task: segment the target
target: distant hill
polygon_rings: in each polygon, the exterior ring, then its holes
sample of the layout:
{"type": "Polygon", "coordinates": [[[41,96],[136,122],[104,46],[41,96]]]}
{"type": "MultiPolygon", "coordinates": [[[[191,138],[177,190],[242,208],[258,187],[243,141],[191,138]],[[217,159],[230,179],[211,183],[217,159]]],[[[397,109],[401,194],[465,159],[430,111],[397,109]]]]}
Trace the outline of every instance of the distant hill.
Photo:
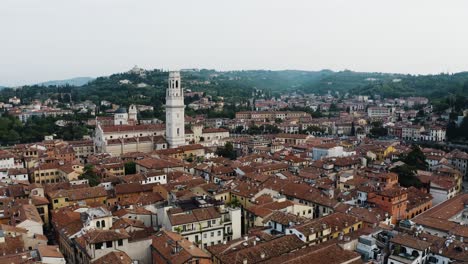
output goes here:
{"type": "MultiPolygon", "coordinates": [[[[220,71],[206,69],[196,70],[182,71],[182,84],[185,89],[204,93],[214,98],[223,97],[226,103],[246,103],[255,93],[257,98],[278,97],[283,94],[290,92],[324,94],[329,92],[340,94],[380,96],[387,98],[394,98],[406,96],[424,96],[436,101],[446,102],[447,97],[468,96],[468,72],[463,72],[452,74],[418,75],[373,72],[335,71],[328,70],[314,71],[290,70],[276,71],[266,70],[220,71]]],[[[150,105],[162,113],[164,104],[168,73],[161,70],[148,70],[140,72],[129,71],[96,78],[83,77],[66,80],[45,82],[38,85],[22,86],[20,90],[5,88],[0,90],[0,101],[4,101],[13,96],[20,96],[23,101],[38,99],[44,100],[59,93],[71,93],[75,102],[87,100],[91,100],[97,104],[103,99],[119,105],[139,104],[150,105]]]]}
{"type": "Polygon", "coordinates": [[[55,80],[39,83],[36,85],[43,86],[67,86],[65,85],[74,86],[82,86],[94,80],[96,78],[88,77],[78,77],[69,79],[61,80],[55,80]]]}

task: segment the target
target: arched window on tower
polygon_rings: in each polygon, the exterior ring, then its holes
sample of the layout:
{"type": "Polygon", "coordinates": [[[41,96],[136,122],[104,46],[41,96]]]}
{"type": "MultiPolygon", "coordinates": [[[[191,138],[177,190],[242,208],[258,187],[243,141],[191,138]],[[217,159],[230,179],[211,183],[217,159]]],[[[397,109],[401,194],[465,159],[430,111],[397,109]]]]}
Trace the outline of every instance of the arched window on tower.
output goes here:
{"type": "Polygon", "coordinates": [[[176,80],[175,85],[176,89],[177,88],[179,87],[178,82],[178,80],[176,80]]]}
{"type": "Polygon", "coordinates": [[[177,128],[177,135],[180,135],[180,128],[177,128]]]}
{"type": "Polygon", "coordinates": [[[104,229],[105,227],[105,220],[101,220],[101,225],[104,229]]]}

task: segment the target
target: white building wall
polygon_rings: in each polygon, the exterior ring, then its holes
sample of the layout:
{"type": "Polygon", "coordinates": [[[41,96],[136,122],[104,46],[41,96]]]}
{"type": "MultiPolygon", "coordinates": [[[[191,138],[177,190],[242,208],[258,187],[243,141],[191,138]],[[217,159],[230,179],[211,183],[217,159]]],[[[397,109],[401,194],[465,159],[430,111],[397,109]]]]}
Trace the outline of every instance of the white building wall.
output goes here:
{"type": "Polygon", "coordinates": [[[399,247],[407,249],[406,250],[407,254],[409,254],[411,255],[413,251],[414,251],[418,252],[419,256],[413,260],[409,260],[409,259],[404,262],[401,262],[397,260],[392,258],[392,254],[389,258],[388,261],[389,264],[391,263],[396,264],[409,264],[407,263],[415,264],[419,264],[426,263],[426,259],[428,255],[427,253],[423,258],[423,251],[414,249],[402,245],[399,247]]]}
{"type": "Polygon", "coordinates": [[[32,237],[35,234],[39,234],[43,235],[43,228],[42,223],[35,222],[31,220],[25,220],[17,225],[17,227],[25,228],[29,232],[27,233],[28,237],[32,237]]]}
{"type": "Polygon", "coordinates": [[[113,186],[111,182],[102,182],[104,183],[100,183],[99,186],[103,186],[106,191],[108,190],[112,190],[113,188],[113,186]]]}
{"type": "Polygon", "coordinates": [[[236,239],[241,237],[241,226],[242,228],[241,219],[241,209],[239,208],[235,208],[237,209],[228,209],[229,211],[230,216],[232,224],[232,239],[236,239]]]}
{"type": "Polygon", "coordinates": [[[128,254],[131,259],[139,261],[139,264],[150,264],[151,262],[151,248],[150,246],[152,242],[151,238],[148,239],[140,240],[128,243],[126,247],[122,250],[124,251],[128,254]]]}
{"type": "Polygon", "coordinates": [[[297,229],[293,228],[288,228],[285,233],[287,234],[285,235],[289,235],[291,234],[295,235],[304,242],[307,242],[307,237],[305,236],[300,232],[297,229]]]}
{"type": "Polygon", "coordinates": [[[185,135],[184,96],[183,90],[181,87],[181,80],[179,72],[169,72],[168,88],[166,91],[166,138],[171,148],[177,147],[185,144],[185,135]]]}
{"type": "Polygon", "coordinates": [[[64,258],[45,257],[42,257],[41,259],[41,263],[48,264],[65,264],[66,262],[64,258]]]}
{"type": "Polygon", "coordinates": [[[151,214],[144,215],[142,214],[126,214],[126,215],[122,217],[136,220],[139,220],[143,222],[146,227],[151,227],[152,225],[152,218],[151,214]]]}
{"type": "Polygon", "coordinates": [[[430,191],[430,193],[433,197],[432,204],[433,202],[433,206],[434,206],[443,202],[455,196],[456,194],[455,188],[452,189],[454,190],[448,191],[436,188],[432,188],[431,186],[430,191]]]}
{"type": "Polygon", "coordinates": [[[155,184],[153,183],[165,184],[167,183],[167,179],[166,175],[158,175],[160,176],[156,176],[148,177],[145,182],[141,182],[141,184],[155,184]]]}
{"type": "Polygon", "coordinates": [[[344,155],[343,152],[343,147],[341,146],[335,146],[337,147],[329,148],[330,149],[313,148],[313,160],[319,160],[323,158],[330,157],[340,157],[344,155]]]}
{"type": "Polygon", "coordinates": [[[13,157],[11,157],[6,158],[0,158],[0,169],[2,169],[15,168],[15,164],[14,159],[13,157]]]}

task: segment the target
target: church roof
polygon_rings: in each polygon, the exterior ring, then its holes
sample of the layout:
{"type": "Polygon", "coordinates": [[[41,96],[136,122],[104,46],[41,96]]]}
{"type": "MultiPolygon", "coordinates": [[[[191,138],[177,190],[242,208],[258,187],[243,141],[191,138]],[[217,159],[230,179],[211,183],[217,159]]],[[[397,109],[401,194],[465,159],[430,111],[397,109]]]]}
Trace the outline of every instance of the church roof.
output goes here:
{"type": "Polygon", "coordinates": [[[118,109],[114,112],[117,113],[127,113],[127,112],[126,108],[122,107],[118,109]]]}

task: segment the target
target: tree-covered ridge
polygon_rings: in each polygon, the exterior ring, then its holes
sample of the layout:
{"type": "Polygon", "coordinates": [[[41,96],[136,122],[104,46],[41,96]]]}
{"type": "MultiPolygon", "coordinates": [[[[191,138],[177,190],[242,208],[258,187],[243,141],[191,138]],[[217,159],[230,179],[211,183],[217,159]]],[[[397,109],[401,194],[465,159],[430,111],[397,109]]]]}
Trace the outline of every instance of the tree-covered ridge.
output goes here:
{"type": "MultiPolygon", "coordinates": [[[[183,88],[203,92],[214,97],[222,96],[228,102],[244,102],[252,97],[252,93],[256,90],[261,90],[267,95],[277,96],[282,93],[295,91],[297,92],[323,94],[329,91],[334,92],[369,95],[380,95],[386,97],[415,96],[425,96],[433,99],[437,99],[451,95],[468,95],[468,72],[453,74],[423,75],[411,75],[380,73],[373,73],[346,71],[334,72],[329,70],[315,71],[300,71],[296,70],[274,71],[263,70],[231,71],[199,70],[201,71],[182,71],[183,88]]],[[[164,102],[164,92],[167,85],[167,72],[159,70],[151,70],[142,74],[129,72],[116,74],[106,77],[100,77],[80,87],[74,86],[25,86],[19,89],[7,88],[0,90],[0,101],[6,102],[10,97],[17,95],[26,103],[34,99],[45,99],[49,98],[64,100],[64,94],[71,93],[74,102],[90,100],[98,104],[102,99],[121,105],[128,105],[133,103],[153,105],[157,110],[164,102]]]]}
{"type": "Polygon", "coordinates": [[[35,117],[37,116],[32,117],[25,123],[20,122],[19,118],[6,114],[0,117],[0,145],[11,145],[19,143],[28,143],[37,142],[43,140],[45,136],[53,135],[58,138],[66,140],[76,140],[81,139],[86,135],[90,135],[90,130],[84,123],[88,116],[76,115],[70,115],[59,117],[35,117]],[[63,126],[58,126],[54,123],[58,120],[65,120],[67,124],[63,126]]]}
{"type": "Polygon", "coordinates": [[[451,95],[468,95],[468,72],[460,72],[462,73],[450,74],[426,75],[415,76],[415,75],[399,75],[396,80],[383,80],[375,81],[366,85],[359,85],[349,91],[352,93],[357,93],[370,95],[375,94],[379,94],[386,97],[413,96],[424,96],[433,99],[444,97],[451,95]]]}

